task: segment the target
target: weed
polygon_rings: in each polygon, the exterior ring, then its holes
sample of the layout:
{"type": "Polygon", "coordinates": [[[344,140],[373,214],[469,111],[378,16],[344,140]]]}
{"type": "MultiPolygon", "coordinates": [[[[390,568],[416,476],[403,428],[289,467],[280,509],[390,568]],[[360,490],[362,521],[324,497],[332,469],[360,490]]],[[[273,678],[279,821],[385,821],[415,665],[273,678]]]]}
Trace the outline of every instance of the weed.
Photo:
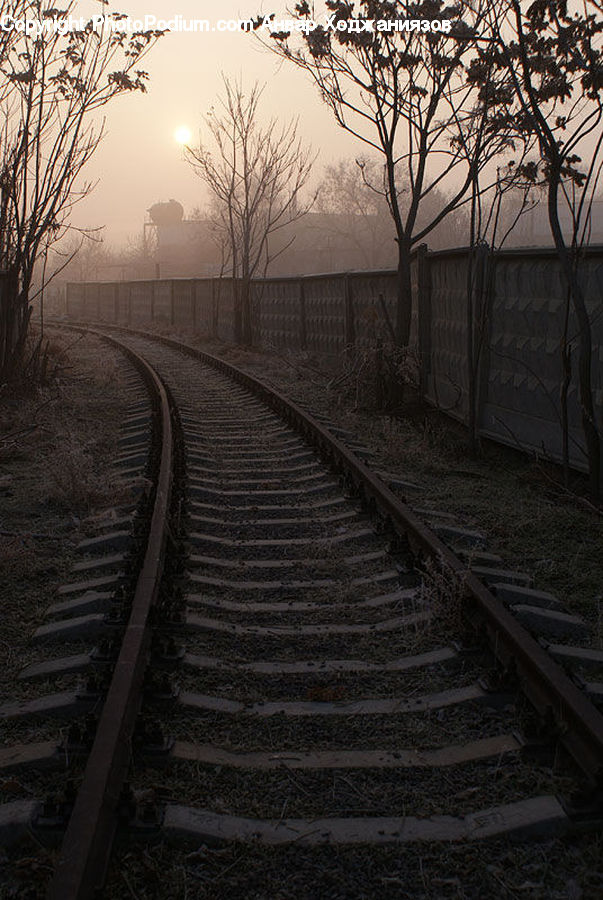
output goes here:
{"type": "Polygon", "coordinates": [[[437,631],[447,636],[461,633],[464,627],[463,616],[464,603],[466,596],[466,579],[468,570],[459,573],[446,564],[443,559],[427,559],[423,564],[423,575],[418,601],[430,610],[431,616],[425,627],[432,633],[437,631]]]}

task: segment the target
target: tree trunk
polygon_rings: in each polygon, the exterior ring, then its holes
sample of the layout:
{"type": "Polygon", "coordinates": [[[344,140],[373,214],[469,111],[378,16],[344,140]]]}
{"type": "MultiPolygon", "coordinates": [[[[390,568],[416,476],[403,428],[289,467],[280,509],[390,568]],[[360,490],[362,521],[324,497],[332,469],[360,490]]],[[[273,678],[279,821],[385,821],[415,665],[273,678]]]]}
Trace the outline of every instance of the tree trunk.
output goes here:
{"type": "Polygon", "coordinates": [[[564,324],[561,345],[562,379],[560,390],[560,400],[562,435],[562,462],[564,486],[568,489],[570,468],[569,459],[569,427],[568,394],[571,383],[571,345],[568,340],[569,334],[569,317],[571,297],[568,288],[566,295],[564,318],[564,324]]]}
{"type": "Polygon", "coordinates": [[[7,382],[15,379],[22,365],[31,311],[29,307],[27,290],[20,284],[17,274],[13,268],[2,274],[0,285],[0,382],[7,382]]]}
{"type": "Polygon", "coordinates": [[[251,346],[251,290],[252,292],[251,278],[247,276],[241,279],[240,288],[241,320],[241,343],[246,346],[251,346]]]}
{"type": "Polygon", "coordinates": [[[232,281],[233,305],[233,319],[234,339],[235,343],[240,344],[242,343],[242,291],[241,280],[233,276],[232,281]]]}
{"type": "Polygon", "coordinates": [[[600,499],[601,487],[601,456],[600,437],[595,416],[593,397],[591,372],[592,350],[592,334],[590,321],[584,295],[562,234],[558,214],[558,181],[553,171],[549,184],[548,197],[548,207],[549,221],[563,275],[567,284],[578,325],[578,371],[582,424],[588,457],[591,498],[596,502],[600,499]]]}
{"type": "Polygon", "coordinates": [[[397,277],[396,335],[397,344],[401,347],[408,347],[410,340],[412,309],[411,264],[411,252],[409,243],[405,240],[399,242],[397,277]]]}

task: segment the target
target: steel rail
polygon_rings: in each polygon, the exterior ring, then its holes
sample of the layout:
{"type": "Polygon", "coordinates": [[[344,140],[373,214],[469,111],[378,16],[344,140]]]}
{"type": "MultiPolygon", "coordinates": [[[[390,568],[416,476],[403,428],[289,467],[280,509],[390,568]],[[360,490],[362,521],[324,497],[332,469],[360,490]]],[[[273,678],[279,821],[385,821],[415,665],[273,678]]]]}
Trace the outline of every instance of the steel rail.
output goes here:
{"type": "Polygon", "coordinates": [[[128,623],[83,778],[67,828],[48,893],[49,900],[86,900],[95,896],[103,883],[115,833],[117,808],[131,758],[131,739],[139,707],[151,638],[150,613],[157,601],[168,535],[168,523],[172,486],[173,435],[169,400],[165,387],[149,364],[131,349],[101,332],[88,329],[127,353],[151,386],[159,413],[161,440],[161,454],[148,540],[143,562],[137,581],[128,623]]]}
{"type": "Polygon", "coordinates": [[[462,582],[471,612],[483,627],[497,660],[518,678],[522,691],[545,721],[552,713],[557,729],[557,737],[593,786],[600,788],[603,783],[603,715],[562,669],[495,596],[427,526],[361,460],[309,413],[261,380],[218,357],[180,341],[141,330],[107,325],[161,343],[196,358],[229,376],[255,393],[314,444],[334,469],[346,477],[351,476],[356,487],[390,522],[398,534],[406,536],[413,549],[440,563],[462,582]]]}

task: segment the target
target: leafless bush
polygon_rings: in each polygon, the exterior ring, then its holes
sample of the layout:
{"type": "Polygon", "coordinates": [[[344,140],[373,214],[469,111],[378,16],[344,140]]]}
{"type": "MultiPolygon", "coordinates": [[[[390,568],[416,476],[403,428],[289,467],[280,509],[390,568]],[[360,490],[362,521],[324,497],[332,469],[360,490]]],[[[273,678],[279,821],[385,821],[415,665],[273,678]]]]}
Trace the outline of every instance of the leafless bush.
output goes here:
{"type": "Polygon", "coordinates": [[[448,566],[441,558],[437,559],[428,559],[423,566],[423,578],[421,588],[421,600],[428,606],[432,613],[429,625],[431,629],[441,631],[449,636],[463,630],[463,608],[466,595],[466,578],[467,572],[458,573],[448,566]]]}
{"type": "Polygon", "coordinates": [[[410,389],[414,394],[418,388],[417,374],[418,370],[416,354],[411,348],[394,346],[378,340],[372,344],[361,348],[353,346],[347,348],[344,357],[343,372],[331,380],[329,387],[337,389],[348,398],[353,400],[355,409],[366,408],[390,411],[401,406],[410,389]]]}
{"type": "Polygon", "coordinates": [[[73,439],[68,441],[56,451],[54,468],[48,473],[47,500],[80,515],[90,514],[95,508],[111,505],[125,504],[131,501],[133,490],[141,483],[141,479],[126,481],[117,477],[108,479],[106,471],[97,469],[92,444],[82,444],[73,439]]]}

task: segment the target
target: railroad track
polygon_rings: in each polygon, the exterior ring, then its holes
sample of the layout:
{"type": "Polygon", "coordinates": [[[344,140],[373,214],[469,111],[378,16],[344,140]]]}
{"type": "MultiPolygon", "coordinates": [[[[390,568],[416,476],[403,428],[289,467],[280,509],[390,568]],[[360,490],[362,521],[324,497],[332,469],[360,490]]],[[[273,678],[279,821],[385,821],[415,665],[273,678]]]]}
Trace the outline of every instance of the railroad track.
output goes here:
{"type": "MultiPolygon", "coordinates": [[[[39,799],[0,807],[0,835],[7,841],[32,830],[38,840],[62,841],[48,895],[54,898],[92,898],[105,877],[116,832],[144,841],[164,840],[195,847],[220,842],[303,848],[325,845],[355,849],[415,843],[473,841],[564,832],[598,818],[603,748],[603,719],[593,704],[517,619],[528,609],[538,619],[537,594],[476,546],[455,554],[361,462],[315,418],[229,365],[165,340],[112,328],[112,340],[125,347],[137,371],[119,466],[145,475],[151,485],[117,529],[112,519],[98,538],[82,547],[85,559],[37,637],[58,647],[87,638],[96,649],[76,655],[58,654],[23,673],[23,678],[50,678],[77,673],[88,679],[87,691],[60,692],[0,708],[4,720],[92,714],[93,719],[71,727],[70,742],[15,746],[0,754],[0,770],[75,762],[76,790],[58,810],[40,806],[39,799]],[[569,798],[586,785],[591,802],[579,807],[569,798]]],[[[557,659],[602,663],[595,652],[556,642],[551,648],[557,659]]],[[[556,609],[543,609],[561,631],[576,625],[556,609]]]]}

